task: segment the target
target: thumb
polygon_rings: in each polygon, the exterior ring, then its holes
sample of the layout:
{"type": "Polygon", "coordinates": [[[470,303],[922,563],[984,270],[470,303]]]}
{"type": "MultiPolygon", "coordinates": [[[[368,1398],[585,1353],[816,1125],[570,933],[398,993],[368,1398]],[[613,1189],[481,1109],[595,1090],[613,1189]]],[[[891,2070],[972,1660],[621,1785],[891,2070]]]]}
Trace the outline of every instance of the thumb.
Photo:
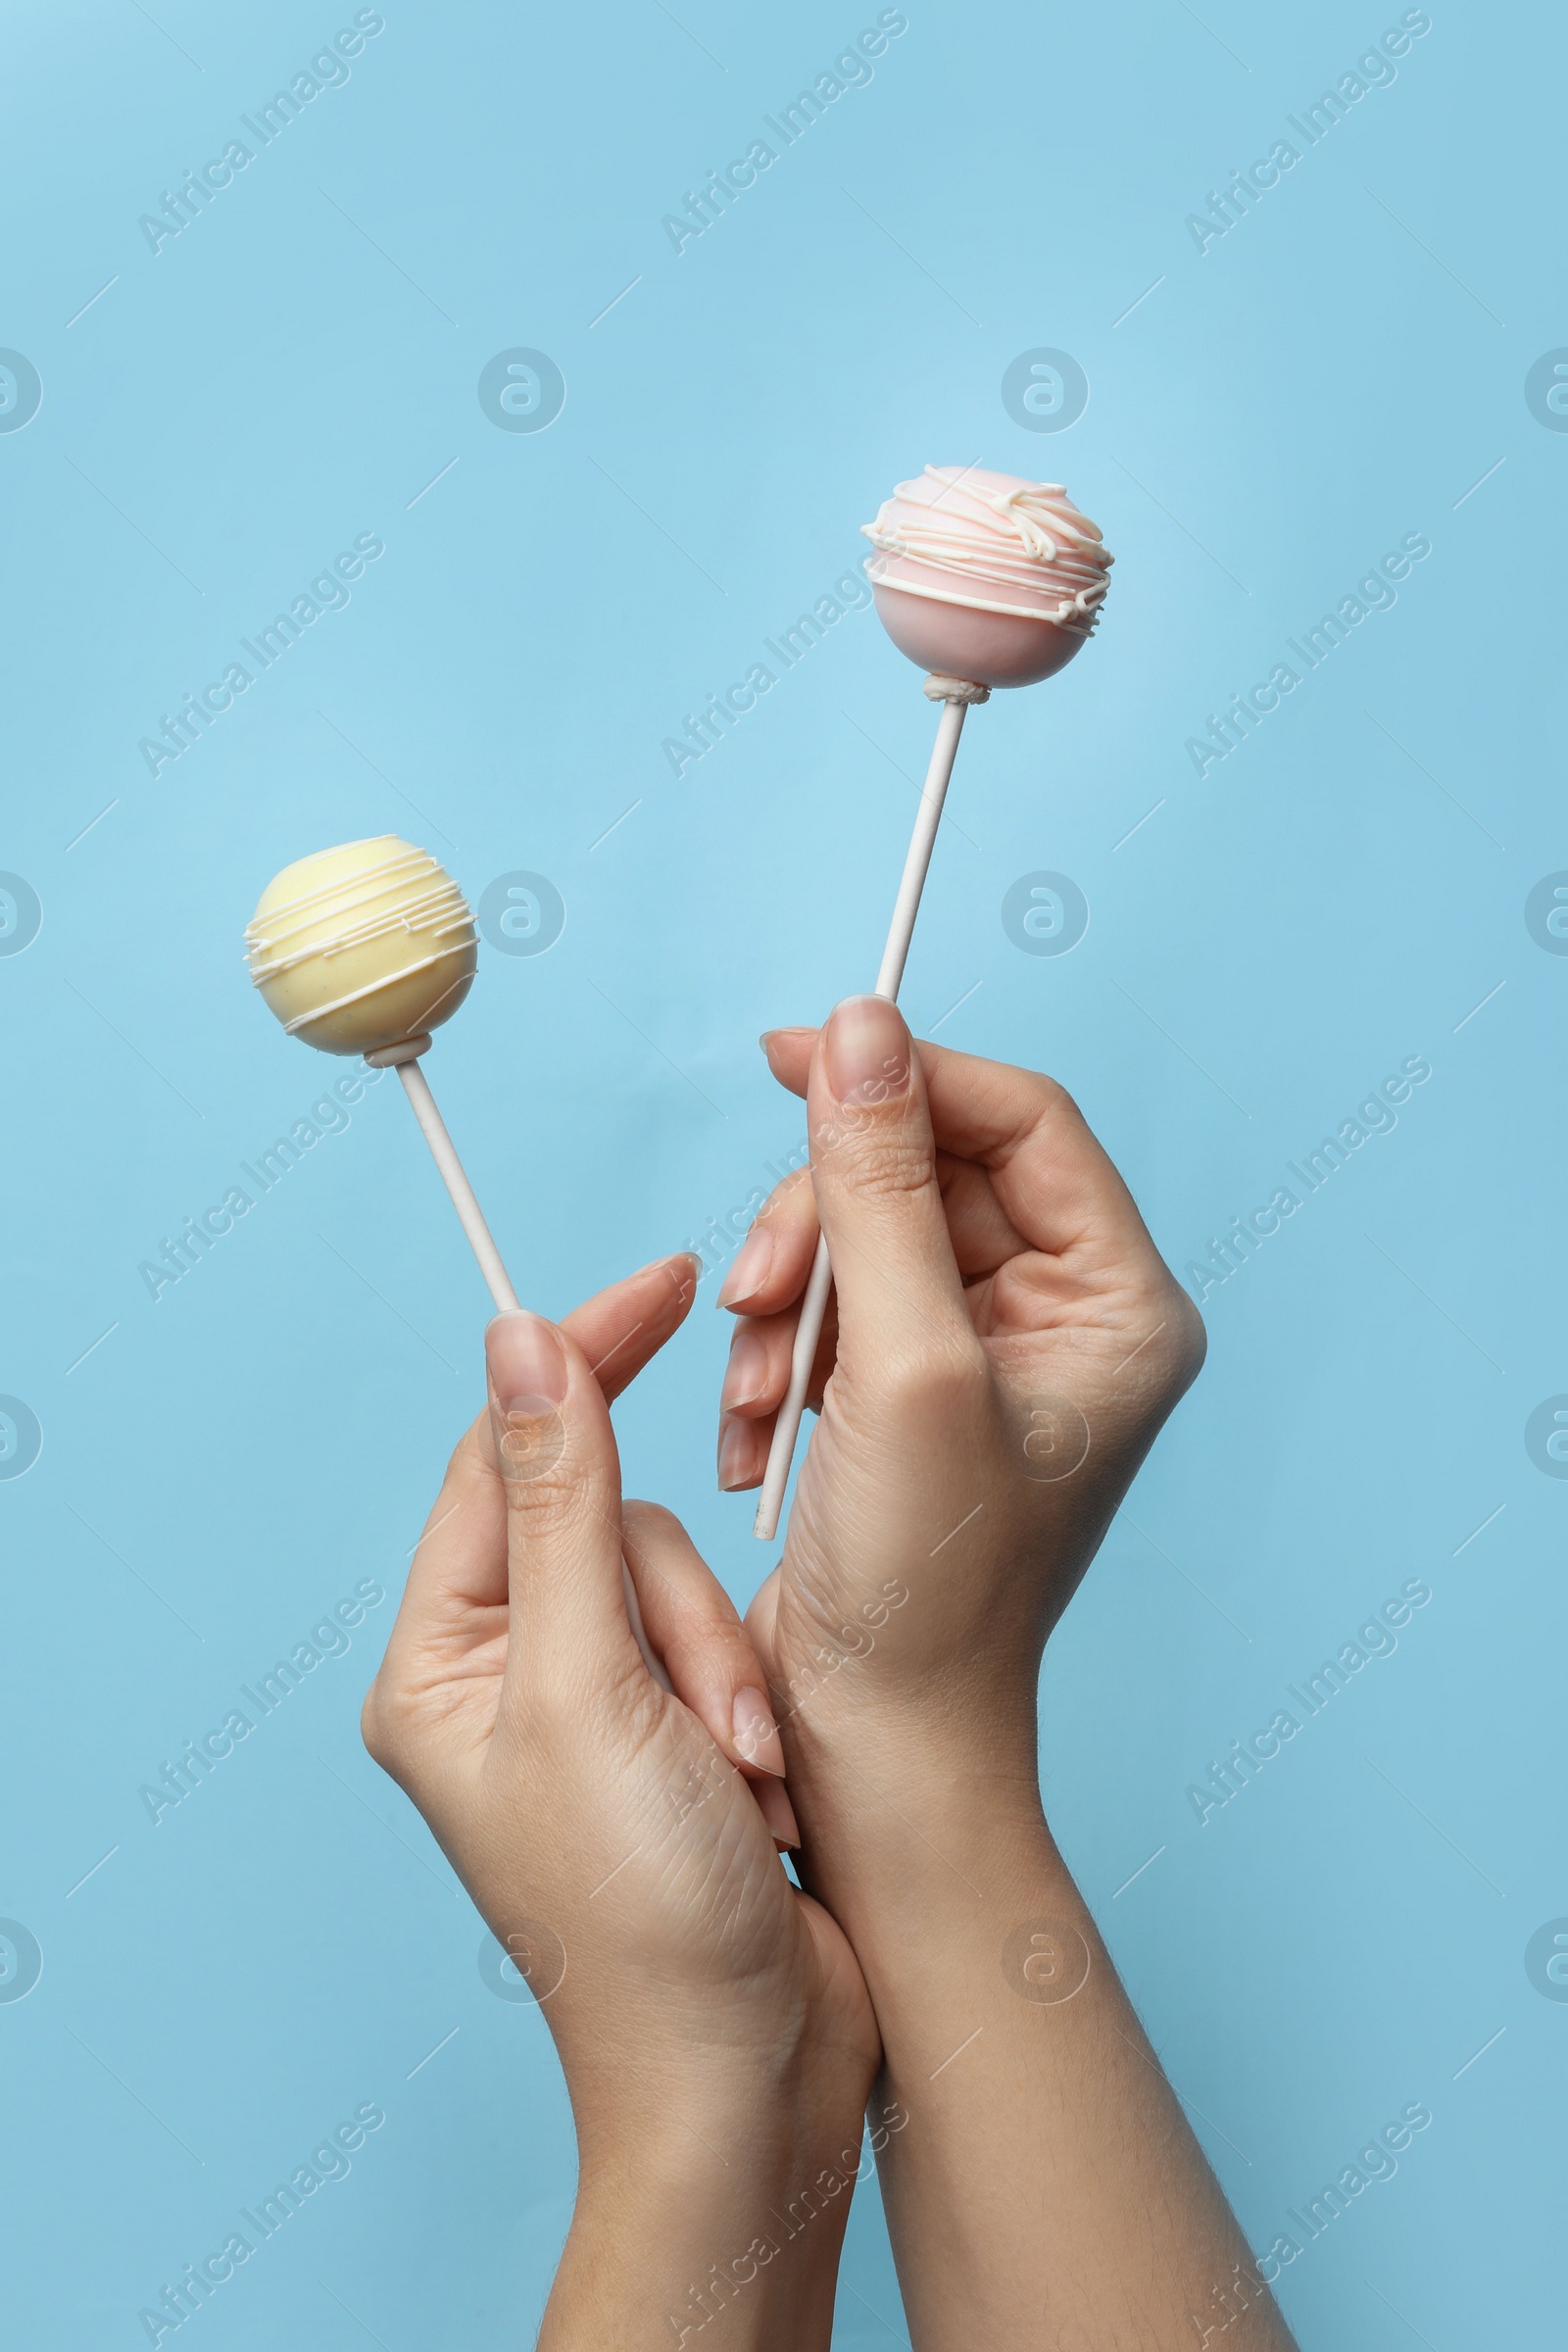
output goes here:
{"type": "Polygon", "coordinates": [[[850,998],[836,1007],[820,1036],[810,1068],[808,1102],[812,1181],[839,1298],[839,1360],[851,1371],[954,1346],[972,1353],[974,1340],[937,1179],[935,1148],[923,1073],[906,1025],[895,1004],[877,996],[850,998]]]}
{"type": "Polygon", "coordinates": [[[603,1392],[581,1350],[566,1334],[544,1318],[519,1308],[495,1316],[485,1332],[491,1430],[506,1499],[509,1622],[506,1689],[512,1696],[533,1690],[593,1689],[623,1670],[635,1649],[622,1595],[619,1459],[603,1392]]]}

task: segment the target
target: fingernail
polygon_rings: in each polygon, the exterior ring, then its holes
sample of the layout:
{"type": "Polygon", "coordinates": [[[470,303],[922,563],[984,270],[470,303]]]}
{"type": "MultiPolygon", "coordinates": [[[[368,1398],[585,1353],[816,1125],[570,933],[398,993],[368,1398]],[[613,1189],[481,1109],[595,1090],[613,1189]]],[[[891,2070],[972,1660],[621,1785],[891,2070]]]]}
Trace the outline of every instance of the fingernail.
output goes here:
{"type": "Polygon", "coordinates": [[[736,1330],[721,1389],[720,1412],[734,1411],[756,1399],[762,1392],[767,1371],[768,1351],[765,1340],[756,1326],[742,1325],[736,1330]]]}
{"type": "Polygon", "coordinates": [[[754,1687],[744,1687],[736,1692],[733,1703],[733,1742],[737,1751],[746,1762],[782,1779],[786,1769],[779,1733],[764,1692],[754,1687]]]}
{"type": "Polygon", "coordinates": [[[910,1075],[908,1031],[894,1004],[873,995],[846,999],[836,1007],[828,1023],[825,1044],[826,1074],[831,1091],[839,1102],[866,1104],[892,1100],[907,1091],[910,1075]]]}
{"type": "Polygon", "coordinates": [[[628,1278],[634,1280],[653,1272],[668,1272],[678,1288],[684,1279],[679,1269],[688,1268],[693,1275],[700,1274],[702,1261],[693,1250],[682,1250],[649,1261],[628,1278]]]}
{"type": "Polygon", "coordinates": [[[770,1054],[774,1043],[785,1038],[809,1037],[815,1034],[814,1030],[805,1025],[787,1025],[760,1033],[759,1044],[764,1054],[770,1054]]]}
{"type": "Polygon", "coordinates": [[[533,1414],[559,1406],[566,1395],[569,1368],[555,1325],[520,1307],[496,1316],[487,1327],[485,1341],[490,1378],[502,1415],[533,1414]]]}
{"type": "Polygon", "coordinates": [[[781,1782],[770,1780],[752,1784],[755,1795],[776,1845],[782,1850],[800,1848],[801,1835],[792,1804],[781,1782]]]}
{"type": "Polygon", "coordinates": [[[663,1261],[675,1291],[677,1302],[683,1305],[693,1296],[704,1271],[703,1262],[694,1252],[682,1251],[663,1261]]]}
{"type": "Polygon", "coordinates": [[[715,1304],[724,1307],[753,1296],[763,1284],[771,1264],[774,1249],[773,1236],[764,1228],[757,1226],[752,1231],[733,1261],[718,1292],[715,1304]]]}
{"type": "Polygon", "coordinates": [[[720,1423],[717,1458],[717,1484],[720,1492],[735,1492],[749,1483],[753,1459],[753,1439],[751,1425],[732,1418],[727,1418],[720,1423]]]}
{"type": "Polygon", "coordinates": [[[693,1296],[704,1271],[702,1260],[692,1251],[682,1250],[649,1262],[635,1271],[627,1280],[634,1281],[651,1274],[662,1273],[669,1279],[676,1304],[684,1307],[693,1296]]]}

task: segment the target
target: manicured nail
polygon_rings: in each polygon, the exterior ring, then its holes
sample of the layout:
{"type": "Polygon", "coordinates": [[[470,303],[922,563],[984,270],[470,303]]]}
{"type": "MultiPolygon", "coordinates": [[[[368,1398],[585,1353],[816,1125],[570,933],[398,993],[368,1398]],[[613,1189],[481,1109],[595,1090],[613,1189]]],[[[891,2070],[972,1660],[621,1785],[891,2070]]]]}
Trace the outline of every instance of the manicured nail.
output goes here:
{"type": "Polygon", "coordinates": [[[755,1226],[733,1261],[718,1292],[715,1303],[718,1307],[725,1307],[753,1296],[764,1283],[772,1261],[774,1247],[773,1237],[764,1227],[755,1226]]]}
{"type": "Polygon", "coordinates": [[[802,1843],[801,1835],[792,1804],[782,1784],[772,1779],[751,1784],[767,1827],[779,1850],[798,1849],[802,1843]]]}
{"type": "Polygon", "coordinates": [[[846,1000],[836,1007],[827,1026],[825,1046],[826,1074],[831,1091],[840,1103],[871,1104],[891,1100],[906,1093],[910,1079],[908,1031],[895,1005],[877,996],[861,996],[846,1000]]]}
{"type": "Polygon", "coordinates": [[[658,1272],[667,1272],[678,1289],[688,1277],[700,1275],[702,1262],[694,1251],[683,1250],[664,1255],[642,1266],[629,1279],[639,1279],[642,1275],[658,1272]]]}
{"type": "Polygon", "coordinates": [[[663,1262],[675,1292],[677,1302],[684,1306],[688,1299],[693,1297],[704,1270],[703,1261],[694,1252],[684,1251],[674,1254],[663,1262]]]}
{"type": "Polygon", "coordinates": [[[520,1307],[496,1316],[486,1328],[485,1345],[491,1381],[502,1416],[534,1416],[559,1406],[567,1393],[568,1363],[554,1324],[520,1307]]]}
{"type": "Polygon", "coordinates": [[[734,1418],[727,1418],[720,1423],[717,1459],[717,1485],[721,1492],[732,1492],[742,1489],[751,1482],[754,1453],[752,1425],[734,1418]]]}
{"type": "Polygon", "coordinates": [[[733,1741],[736,1751],[748,1763],[782,1779],[786,1769],[779,1733],[764,1693],[756,1687],[744,1687],[736,1692],[733,1703],[733,1741]]]}
{"type": "Polygon", "coordinates": [[[763,1391],[768,1363],[768,1348],[762,1334],[753,1325],[743,1324],[736,1330],[721,1389],[720,1412],[732,1412],[754,1401],[763,1391]]]}

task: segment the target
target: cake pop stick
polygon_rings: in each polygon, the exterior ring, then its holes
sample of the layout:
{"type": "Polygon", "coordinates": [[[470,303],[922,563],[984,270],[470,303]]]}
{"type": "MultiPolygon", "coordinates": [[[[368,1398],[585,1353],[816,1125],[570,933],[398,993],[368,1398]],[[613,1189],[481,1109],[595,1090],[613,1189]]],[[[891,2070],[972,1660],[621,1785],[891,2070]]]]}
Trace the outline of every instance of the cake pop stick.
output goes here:
{"type": "MultiPolygon", "coordinates": [[[[924,682],[927,696],[944,704],[873,994],[893,1002],[897,1000],[967,707],[988,700],[989,688],[977,683],[933,675],[924,682]]],[[[831,1286],[831,1267],[825,1236],[819,1236],[793,1344],[789,1387],[777,1415],[754,1525],[758,1540],[770,1541],[776,1532],[831,1286]]]]}
{"type": "Polygon", "coordinates": [[[518,1307],[518,1300],[418,1060],[432,1041],[427,1033],[397,1045],[366,1052],[365,1059],[369,1066],[395,1066],[498,1311],[518,1307]]]}
{"type": "MultiPolygon", "coordinates": [[[[478,962],[472,915],[458,886],[436,860],[393,835],[320,852],[284,868],[265,890],[246,934],[253,982],[287,1032],[329,1054],[362,1054],[371,1067],[395,1066],[498,1311],[517,1309],[519,1301],[420,1066],[434,1028],[450,1017],[467,995],[478,962]]],[[[630,1626],[649,1670],[665,1690],[672,1689],[665,1670],[649,1645],[629,1570],[623,1559],[623,1586],[630,1626]]]]}
{"type": "MultiPolygon", "coordinates": [[[[1097,527],[1073,506],[1062,488],[979,469],[927,467],[919,480],[902,483],[864,531],[877,552],[865,563],[879,615],[898,649],[932,672],[923,685],[927,697],[944,705],[874,993],[896,1003],[966,710],[989,698],[990,689],[1038,682],[1065,664],[1094,630],[1111,560],[1097,527]]],[[[754,1525],[757,1539],[769,1542],[776,1533],[833,1277],[825,1238],[819,1236],[792,1348],[790,1382],[776,1419],[754,1525]]]]}

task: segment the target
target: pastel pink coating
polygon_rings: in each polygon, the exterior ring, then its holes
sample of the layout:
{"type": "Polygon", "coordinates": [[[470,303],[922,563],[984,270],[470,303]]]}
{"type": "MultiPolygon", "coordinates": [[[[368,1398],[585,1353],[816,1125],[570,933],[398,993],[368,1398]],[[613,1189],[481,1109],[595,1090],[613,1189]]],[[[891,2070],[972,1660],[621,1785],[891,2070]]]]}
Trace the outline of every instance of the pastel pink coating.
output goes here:
{"type": "Polygon", "coordinates": [[[920,666],[997,688],[1035,683],[1063,666],[1093,632],[1106,590],[1111,558],[1096,525],[1078,510],[1060,485],[1039,483],[976,467],[926,467],[918,479],[900,483],[864,531],[875,551],[865,564],[879,615],[895,645],[920,666]]]}

